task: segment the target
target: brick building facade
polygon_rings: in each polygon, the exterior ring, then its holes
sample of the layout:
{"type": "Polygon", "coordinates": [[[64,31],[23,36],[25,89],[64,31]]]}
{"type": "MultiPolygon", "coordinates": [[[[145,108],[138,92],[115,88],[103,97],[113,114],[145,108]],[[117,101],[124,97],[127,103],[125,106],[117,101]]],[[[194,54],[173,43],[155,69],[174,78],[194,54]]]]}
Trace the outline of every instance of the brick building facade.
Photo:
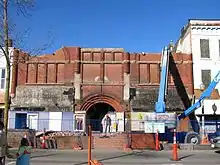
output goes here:
{"type": "MultiPolygon", "coordinates": [[[[95,119],[100,118],[100,114],[104,115],[104,109],[109,107],[117,112],[122,112],[131,110],[136,111],[153,112],[159,89],[160,75],[160,70],[161,54],[147,54],[129,53],[120,48],[105,48],[107,49],[95,48],[63,47],[53,54],[34,57],[30,57],[17,51],[15,60],[20,61],[15,63],[12,74],[12,87],[11,91],[12,101],[11,110],[21,107],[35,108],[37,109],[42,108],[42,111],[63,111],[70,112],[74,110],[76,114],[83,115],[87,113],[87,117],[92,108],[97,105],[98,109],[95,119]],[[136,97],[130,101],[130,92],[134,89],[136,97]]],[[[192,56],[188,54],[177,54],[170,57],[170,67],[167,102],[167,107],[168,111],[182,111],[190,105],[190,99],[193,93],[192,60],[192,56]]],[[[91,113],[90,117],[95,115],[91,113]]]]}

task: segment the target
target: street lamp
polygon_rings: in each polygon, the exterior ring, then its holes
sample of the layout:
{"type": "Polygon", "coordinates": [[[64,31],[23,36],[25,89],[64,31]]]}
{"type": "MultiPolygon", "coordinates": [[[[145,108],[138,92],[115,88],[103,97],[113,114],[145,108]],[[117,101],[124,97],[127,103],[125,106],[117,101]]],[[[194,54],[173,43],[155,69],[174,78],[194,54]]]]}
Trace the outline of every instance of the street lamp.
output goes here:
{"type": "MultiPolygon", "coordinates": [[[[202,139],[204,136],[205,130],[204,132],[205,128],[205,122],[204,109],[204,100],[201,102],[202,106],[201,104],[202,110],[202,128],[201,132],[202,134],[202,139]]],[[[203,92],[205,90],[205,86],[203,82],[200,84],[200,90],[203,92]]]]}
{"type": "Polygon", "coordinates": [[[215,115],[216,115],[217,107],[215,103],[212,105],[213,113],[215,115]]]}

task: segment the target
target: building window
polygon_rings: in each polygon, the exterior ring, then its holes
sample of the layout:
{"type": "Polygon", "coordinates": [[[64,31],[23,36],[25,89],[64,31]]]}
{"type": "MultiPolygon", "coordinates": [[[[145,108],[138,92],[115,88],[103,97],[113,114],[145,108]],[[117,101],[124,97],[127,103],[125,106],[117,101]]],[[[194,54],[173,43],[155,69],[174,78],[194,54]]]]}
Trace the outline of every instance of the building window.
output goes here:
{"type": "Polygon", "coordinates": [[[209,40],[207,39],[200,39],[200,44],[201,58],[210,58],[209,42],[209,40]]]}
{"type": "Polygon", "coordinates": [[[211,70],[202,70],[201,72],[202,78],[202,82],[205,86],[205,88],[207,88],[211,82],[211,70]]]}
{"type": "Polygon", "coordinates": [[[1,89],[4,89],[5,87],[5,82],[6,78],[5,75],[6,77],[5,72],[5,68],[1,68],[3,69],[0,69],[1,83],[0,81],[1,84],[0,85],[1,89]]]}

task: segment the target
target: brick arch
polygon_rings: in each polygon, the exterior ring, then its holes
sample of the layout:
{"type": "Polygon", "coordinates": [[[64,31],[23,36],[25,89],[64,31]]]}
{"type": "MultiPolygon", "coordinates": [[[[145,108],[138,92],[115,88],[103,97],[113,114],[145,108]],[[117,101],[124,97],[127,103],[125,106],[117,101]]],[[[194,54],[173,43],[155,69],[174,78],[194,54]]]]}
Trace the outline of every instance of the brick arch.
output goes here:
{"type": "Polygon", "coordinates": [[[116,112],[123,112],[123,107],[117,99],[113,97],[105,95],[95,95],[88,97],[84,102],[80,108],[80,110],[84,111],[88,111],[92,106],[98,103],[105,103],[110,105],[114,108],[116,112]]]}

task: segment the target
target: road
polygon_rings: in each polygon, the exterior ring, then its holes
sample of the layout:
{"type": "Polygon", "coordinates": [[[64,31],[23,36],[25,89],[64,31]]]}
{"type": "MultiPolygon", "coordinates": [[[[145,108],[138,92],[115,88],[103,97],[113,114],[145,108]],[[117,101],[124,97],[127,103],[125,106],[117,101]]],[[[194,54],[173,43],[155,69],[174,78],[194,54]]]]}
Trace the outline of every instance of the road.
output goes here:
{"type": "MultiPolygon", "coordinates": [[[[219,165],[220,159],[220,152],[218,153],[212,150],[210,151],[179,151],[179,155],[180,161],[171,161],[170,159],[172,155],[172,151],[158,151],[160,152],[152,151],[134,151],[131,153],[126,153],[121,151],[115,150],[96,150],[92,152],[93,158],[101,161],[104,165],[144,165],[148,164],[157,165],[211,165],[219,165]]],[[[31,165],[87,165],[87,150],[78,151],[64,150],[59,151],[53,150],[54,151],[44,150],[39,151],[35,151],[32,155],[31,161],[31,165]]],[[[6,165],[15,165],[15,159],[9,159],[6,161],[6,165]]]]}

